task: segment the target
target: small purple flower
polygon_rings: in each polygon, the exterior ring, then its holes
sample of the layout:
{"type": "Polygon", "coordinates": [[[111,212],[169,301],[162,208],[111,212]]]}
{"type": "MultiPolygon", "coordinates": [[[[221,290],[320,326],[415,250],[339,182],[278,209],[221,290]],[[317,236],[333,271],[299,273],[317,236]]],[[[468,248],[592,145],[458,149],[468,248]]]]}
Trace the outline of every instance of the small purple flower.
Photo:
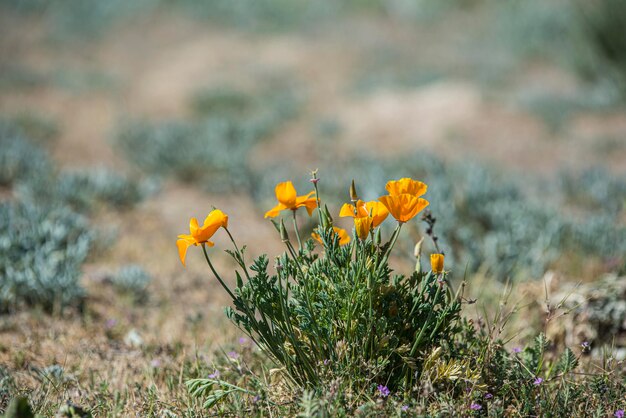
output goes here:
{"type": "Polygon", "coordinates": [[[230,357],[232,359],[236,359],[240,356],[239,355],[238,353],[234,351],[230,351],[229,353],[228,351],[228,357],[230,357]]]}
{"type": "Polygon", "coordinates": [[[110,329],[116,326],[117,324],[117,320],[113,318],[109,319],[105,322],[105,327],[106,329],[110,329]]]}
{"type": "Polygon", "coordinates": [[[484,395],[485,399],[489,399],[493,398],[493,395],[490,393],[488,393],[484,395]]]}
{"type": "Polygon", "coordinates": [[[581,347],[583,352],[588,352],[590,349],[590,343],[587,341],[585,341],[581,343],[581,347]]]}
{"type": "Polygon", "coordinates": [[[409,407],[408,405],[404,405],[401,407],[401,411],[405,412],[408,411],[409,407]]]}
{"type": "Polygon", "coordinates": [[[159,359],[153,359],[150,364],[151,364],[151,367],[156,368],[160,367],[161,363],[159,359]]]}
{"type": "Polygon", "coordinates": [[[483,409],[481,405],[474,402],[472,402],[470,406],[470,409],[475,411],[483,409]]]}
{"type": "Polygon", "coordinates": [[[378,385],[378,387],[377,388],[381,396],[385,398],[389,396],[390,395],[390,391],[387,387],[387,386],[382,385],[378,385]]]}
{"type": "Polygon", "coordinates": [[[517,353],[516,354],[521,352],[523,350],[519,347],[515,347],[512,349],[513,353],[517,353]]]}
{"type": "Polygon", "coordinates": [[[219,370],[215,370],[212,374],[208,375],[208,378],[213,379],[218,379],[220,377],[220,373],[219,370]]]}
{"type": "Polygon", "coordinates": [[[323,365],[326,366],[328,366],[330,362],[330,360],[328,359],[324,359],[323,361],[323,365]]]}
{"type": "Polygon", "coordinates": [[[625,413],[624,409],[618,409],[614,414],[615,417],[618,418],[623,418],[625,413]]]}
{"type": "Polygon", "coordinates": [[[253,399],[252,398],[253,403],[257,403],[261,398],[259,395],[255,395],[253,399]]]}
{"type": "Polygon", "coordinates": [[[534,380],[533,384],[537,386],[541,385],[543,383],[544,379],[540,377],[538,377],[534,380]]]}
{"type": "Polygon", "coordinates": [[[320,179],[318,178],[311,178],[309,181],[314,184],[317,184],[318,183],[320,179]]]}
{"type": "Polygon", "coordinates": [[[240,337],[239,340],[238,339],[240,345],[246,345],[248,343],[248,339],[244,337],[240,337]]]}

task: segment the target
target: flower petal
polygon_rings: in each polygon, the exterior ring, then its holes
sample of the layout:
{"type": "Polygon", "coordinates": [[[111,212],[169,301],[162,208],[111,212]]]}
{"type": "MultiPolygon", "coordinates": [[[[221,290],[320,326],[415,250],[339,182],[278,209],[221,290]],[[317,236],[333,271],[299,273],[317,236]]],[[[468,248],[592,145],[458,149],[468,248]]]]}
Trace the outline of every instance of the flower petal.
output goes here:
{"type": "Polygon", "coordinates": [[[400,222],[406,222],[414,217],[422,210],[430,204],[427,200],[408,194],[402,194],[398,195],[380,196],[379,200],[389,211],[389,212],[394,218],[400,222]]]}
{"type": "Polygon", "coordinates": [[[389,194],[390,195],[410,194],[416,197],[419,197],[423,195],[427,192],[427,185],[422,182],[408,178],[403,178],[396,181],[388,181],[385,187],[389,194]]]}
{"type": "Polygon", "coordinates": [[[372,226],[372,218],[368,216],[364,217],[354,217],[355,230],[358,236],[361,240],[365,240],[369,234],[371,230],[372,226]]]}
{"type": "Polygon", "coordinates": [[[315,192],[312,192],[307,195],[300,196],[296,198],[295,208],[304,207],[305,207],[309,215],[310,216],[311,216],[313,212],[317,207],[317,201],[315,197],[309,197],[315,192]]]}
{"type": "Polygon", "coordinates": [[[430,257],[431,267],[431,271],[432,269],[433,273],[438,274],[442,273],[444,268],[444,255],[442,254],[431,254],[430,257]]]}
{"type": "Polygon", "coordinates": [[[341,208],[339,215],[341,217],[354,217],[355,215],[355,206],[351,204],[345,203],[341,208]]]}
{"type": "Polygon", "coordinates": [[[338,227],[332,227],[335,232],[339,237],[339,245],[342,246],[350,242],[350,237],[346,230],[338,227]]]}
{"type": "Polygon", "coordinates": [[[191,235],[179,235],[179,239],[176,242],[179,254],[179,257],[184,267],[185,265],[185,260],[187,251],[189,246],[194,245],[195,241],[191,235]]]}
{"type": "Polygon", "coordinates": [[[198,220],[195,218],[191,218],[190,220],[189,227],[191,236],[192,235],[194,235],[198,233],[199,227],[198,220]]]}
{"type": "Polygon", "coordinates": [[[366,203],[366,209],[368,213],[372,218],[373,222],[372,223],[372,227],[376,227],[380,225],[387,217],[389,213],[385,205],[378,201],[371,201],[366,203]]]}
{"type": "Polygon", "coordinates": [[[209,213],[204,221],[203,229],[211,225],[217,225],[221,227],[227,228],[228,224],[228,217],[225,213],[218,209],[215,209],[209,213]]]}
{"type": "Polygon", "coordinates": [[[323,244],[323,243],[319,234],[315,232],[312,232],[311,235],[311,237],[315,239],[315,240],[321,244],[323,244]]]}
{"type": "Polygon", "coordinates": [[[287,208],[291,209],[295,209],[296,197],[296,191],[291,181],[287,181],[276,184],[278,185],[275,188],[275,192],[277,200],[287,208]]]}
{"type": "Polygon", "coordinates": [[[222,227],[226,228],[228,224],[228,216],[219,209],[215,209],[209,213],[205,219],[202,227],[194,236],[199,243],[207,242],[210,237],[212,237],[219,228],[222,227]]]}
{"type": "Polygon", "coordinates": [[[287,209],[289,208],[287,207],[281,203],[279,203],[279,204],[265,213],[264,218],[269,218],[267,217],[273,218],[279,215],[280,211],[287,209]]]}

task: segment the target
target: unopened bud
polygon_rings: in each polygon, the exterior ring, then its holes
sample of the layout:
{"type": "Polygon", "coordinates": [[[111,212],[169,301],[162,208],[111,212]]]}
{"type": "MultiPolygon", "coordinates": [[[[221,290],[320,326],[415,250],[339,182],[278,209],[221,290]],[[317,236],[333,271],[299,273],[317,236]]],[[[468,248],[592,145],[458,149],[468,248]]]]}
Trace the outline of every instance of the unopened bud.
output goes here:
{"type": "Polygon", "coordinates": [[[289,242],[289,237],[283,221],[281,218],[279,229],[282,242],[289,242]]]}
{"type": "Polygon", "coordinates": [[[327,205],[324,205],[324,209],[321,211],[322,217],[322,227],[324,228],[328,228],[332,227],[333,223],[333,219],[328,209],[327,205]]]}
{"type": "Polygon", "coordinates": [[[358,195],[357,193],[354,179],[353,178],[350,188],[350,196],[351,200],[353,203],[358,201],[359,200],[358,195]]]}
{"type": "Polygon", "coordinates": [[[421,253],[421,249],[423,241],[424,241],[424,237],[422,237],[416,244],[414,248],[414,257],[416,258],[420,258],[421,253]]]}

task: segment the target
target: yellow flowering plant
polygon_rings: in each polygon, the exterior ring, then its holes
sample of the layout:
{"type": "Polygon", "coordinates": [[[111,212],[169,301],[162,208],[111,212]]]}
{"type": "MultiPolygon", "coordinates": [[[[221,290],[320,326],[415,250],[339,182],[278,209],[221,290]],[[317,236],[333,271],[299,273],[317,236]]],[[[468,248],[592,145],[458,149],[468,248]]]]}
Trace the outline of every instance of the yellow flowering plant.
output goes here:
{"type": "Polygon", "coordinates": [[[453,292],[443,268],[443,254],[432,255],[432,270],[423,271],[420,264],[407,276],[394,274],[389,265],[389,259],[403,224],[413,220],[429,203],[423,197],[428,187],[423,183],[407,178],[387,183],[387,194],[376,201],[364,202],[358,199],[354,183],[351,189],[351,203],[344,204],[338,214],[355,220],[352,235],[336,226],[327,205],[322,206],[319,196],[317,172],[311,180],[316,190],[299,197],[290,181],[277,184],[275,191],[278,204],[266,213],[265,217],[276,218],[289,209],[298,243],[291,242],[290,232],[283,220],[273,221],[286,248],[284,253],[274,258],[272,269],[267,255],[260,256],[249,266],[227,227],[228,217],[217,209],[210,213],[201,228],[194,218],[190,224],[190,235],[179,235],[178,246],[182,262],[189,246],[201,246],[211,270],[232,299],[232,305],[226,308],[227,315],[277,366],[290,384],[302,388],[320,388],[332,380],[345,382],[344,390],[357,394],[369,393],[381,384],[392,390],[410,391],[421,369],[425,353],[450,343],[458,330],[462,288],[453,292]],[[236,286],[231,289],[212,265],[207,248],[213,244],[208,239],[221,227],[232,240],[233,249],[226,250],[236,261],[241,270],[235,272],[236,286]],[[310,217],[317,211],[317,224],[310,239],[302,240],[296,220],[301,207],[310,217]],[[396,228],[387,240],[383,239],[382,222],[396,220],[396,228]]]}

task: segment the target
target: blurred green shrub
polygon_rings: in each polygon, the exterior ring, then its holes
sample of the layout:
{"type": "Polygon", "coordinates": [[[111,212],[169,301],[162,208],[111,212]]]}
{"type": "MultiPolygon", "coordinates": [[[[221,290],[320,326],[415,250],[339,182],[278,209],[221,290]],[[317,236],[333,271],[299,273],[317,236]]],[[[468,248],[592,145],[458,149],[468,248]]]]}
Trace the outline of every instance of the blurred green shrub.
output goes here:
{"type": "Polygon", "coordinates": [[[116,140],[117,147],[136,165],[150,174],[169,175],[185,181],[191,181],[213,191],[225,192],[235,190],[249,190],[253,175],[249,165],[253,149],[263,140],[269,137],[288,119],[296,115],[300,100],[291,90],[276,90],[256,96],[230,89],[211,89],[197,93],[191,100],[195,116],[193,121],[173,121],[154,124],[148,123],[130,123],[123,127],[116,140]]]}
{"type": "Polygon", "coordinates": [[[57,182],[57,190],[58,198],[80,211],[84,211],[99,203],[108,205],[118,209],[129,208],[143,200],[147,192],[143,184],[132,180],[109,169],[100,168],[93,170],[71,171],[60,172],[57,182]]]}
{"type": "Polygon", "coordinates": [[[0,186],[7,187],[11,187],[23,183],[28,183],[33,181],[38,178],[43,178],[49,176],[53,169],[52,165],[45,151],[27,140],[12,127],[4,124],[0,124],[0,186]]]}
{"type": "Polygon", "coordinates": [[[121,267],[117,273],[118,274],[113,275],[111,280],[113,285],[119,292],[131,294],[136,301],[143,301],[147,296],[147,289],[152,280],[151,276],[141,265],[130,264],[121,267]]]}
{"type": "Polygon", "coordinates": [[[43,148],[37,146],[8,125],[0,125],[0,186],[12,191],[7,201],[0,201],[0,311],[16,309],[24,305],[37,305],[49,310],[80,303],[85,293],[79,282],[81,267],[87,256],[94,240],[94,234],[83,214],[93,209],[99,204],[119,208],[130,207],[143,199],[147,192],[142,184],[109,170],[81,171],[69,172],[57,170],[43,148]]]}
{"type": "Polygon", "coordinates": [[[586,2],[579,0],[576,3],[580,11],[584,36],[593,51],[593,59],[579,65],[579,69],[583,75],[587,75],[591,78],[598,78],[607,80],[621,92],[622,98],[626,98],[626,36],[624,30],[626,26],[626,3],[621,0],[602,0],[591,2],[586,2]]]}
{"type": "Polygon", "coordinates": [[[84,292],[78,281],[80,276],[80,269],[88,254],[92,238],[87,221],[81,216],[65,207],[41,207],[28,203],[11,202],[0,204],[0,311],[18,308],[23,304],[39,305],[48,310],[79,302],[84,297],[84,292]]]}
{"type": "Polygon", "coordinates": [[[522,2],[488,2],[489,6],[497,7],[500,13],[495,21],[500,29],[501,38],[516,50],[525,54],[537,55],[556,60],[578,72],[583,79],[594,82],[599,86],[604,102],[614,102],[620,98],[624,100],[626,92],[626,37],[623,29],[626,25],[626,3],[620,0],[600,0],[591,2],[582,0],[556,0],[548,2],[540,0],[531,0],[522,2]]]}
{"type": "Polygon", "coordinates": [[[45,143],[54,139],[59,134],[59,126],[55,119],[43,114],[32,112],[20,112],[8,117],[0,117],[0,131],[9,131],[18,136],[22,136],[30,138],[38,142],[45,143]]]}

